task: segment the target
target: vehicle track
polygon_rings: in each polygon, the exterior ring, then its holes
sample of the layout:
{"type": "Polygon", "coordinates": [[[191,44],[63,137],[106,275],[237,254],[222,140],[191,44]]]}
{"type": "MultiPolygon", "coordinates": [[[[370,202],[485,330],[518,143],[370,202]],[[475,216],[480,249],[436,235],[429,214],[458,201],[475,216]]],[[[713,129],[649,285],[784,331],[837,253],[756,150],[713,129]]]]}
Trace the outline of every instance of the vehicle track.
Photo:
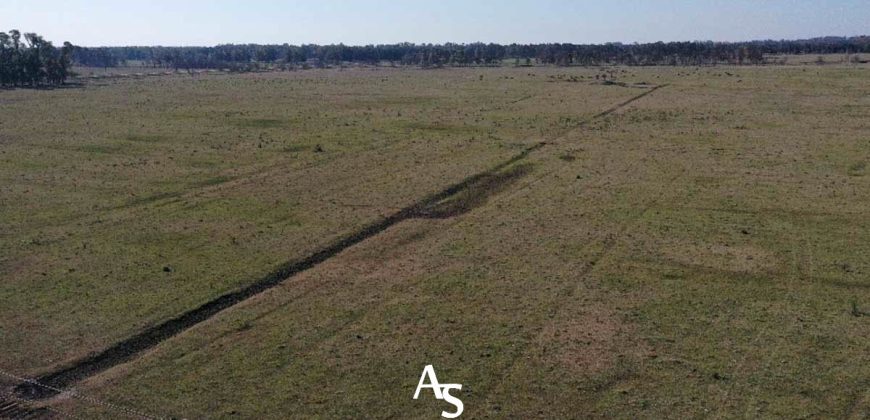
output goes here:
{"type": "Polygon", "coordinates": [[[43,408],[31,408],[22,403],[15,397],[0,394],[0,419],[13,419],[18,420],[44,418],[49,415],[49,411],[43,408]]]}
{"type": "MultiPolygon", "coordinates": [[[[556,314],[574,299],[581,281],[587,278],[593,271],[597,267],[614,253],[619,243],[633,228],[641,220],[666,197],[658,196],[647,201],[639,211],[619,226],[615,232],[608,235],[602,242],[602,249],[577,271],[573,277],[573,281],[564,286],[557,295],[558,296],[552,303],[552,308],[556,314]]],[[[515,353],[501,373],[499,377],[508,377],[515,374],[519,363],[527,353],[534,342],[540,340],[530,340],[515,353]]],[[[491,405],[493,395],[498,395],[505,385],[496,387],[488,393],[487,404],[491,405]]],[[[667,180],[666,184],[671,184],[684,175],[686,170],[681,170],[667,180]]],[[[548,320],[543,324],[548,324],[555,321],[548,320]]],[[[537,337],[542,336],[544,332],[540,332],[537,337]]]]}
{"type": "MultiPolygon", "coordinates": [[[[380,233],[394,225],[408,219],[451,217],[469,210],[471,206],[481,204],[484,200],[474,197],[469,198],[471,204],[465,203],[460,194],[470,190],[478,194],[497,191],[500,184],[512,181],[529,172],[521,170],[519,175],[514,171],[504,171],[533,152],[541,149],[550,143],[539,142],[527,147],[509,159],[489,169],[470,176],[422,199],[388,216],[371,223],[299,260],[291,260],[244,288],[222,295],[178,316],[151,327],[100,352],[84,357],[63,368],[40,376],[34,381],[19,384],[13,389],[18,397],[31,400],[48,398],[58,394],[57,389],[65,388],[79,381],[131,360],[139,354],[245,300],[277,286],[301,272],[308,270],[329,259],[346,249],[380,233]],[[462,200],[459,204],[449,203],[452,199],[462,200]]],[[[596,115],[563,133],[559,138],[590,121],[610,114],[650,94],[665,85],[660,85],[633,97],[596,115]]]]}
{"type": "MultiPolygon", "coordinates": [[[[98,353],[79,360],[67,367],[37,378],[36,382],[60,389],[76,382],[129,360],[140,353],[155,346],[161,342],[212,317],[223,310],[274,287],[297,274],[321,263],[350,247],[382,232],[392,226],[408,219],[429,217],[440,203],[478,183],[498,178],[499,172],[524,158],[537,149],[543,147],[546,143],[538,143],[528,147],[518,154],[486,171],[471,176],[352,233],[302,259],[288,262],[246,287],[220,296],[174,318],[149,328],[98,353]]],[[[30,383],[23,383],[15,387],[16,394],[23,398],[36,399],[46,398],[57,394],[56,390],[30,383]]]]}
{"type": "MultiPolygon", "coordinates": [[[[277,159],[268,165],[253,165],[243,169],[249,169],[243,173],[234,175],[217,175],[222,179],[216,182],[208,180],[190,185],[186,188],[177,191],[154,193],[115,205],[109,205],[75,216],[60,223],[53,224],[54,227],[62,227],[77,224],[94,225],[116,217],[120,220],[136,217],[139,212],[152,210],[156,207],[204,194],[216,192],[236,186],[249,184],[277,173],[286,171],[288,166],[292,164],[291,160],[277,159]]],[[[508,105],[531,99],[534,95],[526,95],[517,99],[506,101],[500,106],[508,105]]],[[[385,149],[391,145],[387,142],[376,146],[363,152],[375,152],[385,149]]],[[[315,162],[298,167],[294,170],[306,170],[328,162],[315,162]]],[[[481,107],[477,112],[490,112],[500,107],[493,108],[481,107]]],[[[395,150],[407,148],[407,143],[395,150]]]]}

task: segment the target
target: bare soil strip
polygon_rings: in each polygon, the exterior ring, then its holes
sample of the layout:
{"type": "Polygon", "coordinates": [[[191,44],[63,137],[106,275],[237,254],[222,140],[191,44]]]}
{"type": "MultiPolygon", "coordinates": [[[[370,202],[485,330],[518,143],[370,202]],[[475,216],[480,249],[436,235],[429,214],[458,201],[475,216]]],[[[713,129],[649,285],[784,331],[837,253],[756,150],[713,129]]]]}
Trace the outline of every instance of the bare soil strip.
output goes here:
{"type": "MultiPolygon", "coordinates": [[[[19,397],[32,400],[48,398],[58,394],[57,389],[65,388],[81,380],[133,359],[137,355],[182,332],[247,299],[279,285],[299,273],[314,267],[346,249],[380,233],[402,221],[415,218],[446,218],[464,213],[486,201],[486,197],[503,189],[508,184],[530,172],[527,166],[519,166],[506,171],[512,165],[524,159],[531,153],[545,146],[547,142],[539,142],[526,148],[515,156],[487,170],[471,176],[354,232],[319,250],[304,259],[287,262],[245,288],[222,295],[176,317],[151,327],[100,352],[81,359],[64,368],[41,376],[34,381],[20,384],[15,387],[15,392],[19,397]]],[[[663,86],[657,86],[593,116],[588,122],[607,115],[649,94],[663,86]]]]}
{"type": "Polygon", "coordinates": [[[457,193],[418,210],[416,216],[421,218],[444,219],[456,217],[469,211],[485,203],[488,197],[497,194],[522,177],[531,172],[531,165],[516,165],[508,170],[487,174],[457,193]]]}
{"type": "Polygon", "coordinates": [[[525,149],[520,153],[488,170],[469,177],[421,200],[389,216],[370,224],[303,259],[288,262],[243,289],[220,296],[179,316],[147,329],[136,335],[120,342],[99,353],[84,358],[63,369],[41,376],[33,383],[26,383],[16,386],[15,391],[21,398],[34,399],[48,398],[57,394],[56,388],[64,388],[76,382],[127,361],[142,352],[155,346],[161,342],[210,318],[227,308],[276,286],[288,279],[323,262],[344,250],[373,236],[404,220],[426,216],[440,203],[481,182],[491,183],[493,179],[499,179],[498,173],[513,164],[525,158],[530,153],[542,147],[546,143],[538,143],[525,149]]]}
{"type": "Polygon", "coordinates": [[[652,93],[661,88],[668,86],[666,83],[661,85],[657,85],[646,91],[612,107],[608,109],[597,114],[591,118],[592,120],[600,118],[608,115],[648,95],[652,93]]]}

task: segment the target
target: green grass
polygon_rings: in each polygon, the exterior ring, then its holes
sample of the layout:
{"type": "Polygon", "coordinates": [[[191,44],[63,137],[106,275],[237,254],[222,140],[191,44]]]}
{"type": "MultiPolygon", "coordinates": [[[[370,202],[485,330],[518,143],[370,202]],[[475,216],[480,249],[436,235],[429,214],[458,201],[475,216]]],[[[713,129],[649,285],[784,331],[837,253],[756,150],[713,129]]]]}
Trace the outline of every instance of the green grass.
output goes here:
{"type": "Polygon", "coordinates": [[[260,118],[256,119],[246,119],[238,120],[233,122],[234,125],[240,128],[249,129],[257,129],[274,128],[285,127],[289,125],[287,122],[277,119],[267,119],[260,118]]]}
{"type": "Polygon", "coordinates": [[[866,172],[867,164],[863,161],[857,162],[850,165],[848,169],[848,174],[851,176],[864,176],[866,172]]]}
{"type": "Polygon", "coordinates": [[[149,134],[129,134],[123,137],[126,140],[133,142],[157,143],[168,140],[166,136],[149,134]]]}
{"type": "MultiPolygon", "coordinates": [[[[446,405],[431,398],[411,400],[424,364],[434,364],[441,382],[461,383],[468,417],[842,417],[862,418],[868,414],[870,265],[870,180],[865,173],[867,109],[862,67],[819,66],[806,73],[799,67],[740,67],[724,78],[718,68],[630,68],[619,81],[672,84],[604,118],[579,126],[582,121],[641,92],[635,88],[588,83],[599,69],[561,68],[318,71],[116,81],[76,91],[14,91],[0,131],[3,164],[0,251],[0,369],[33,376],[97,350],[252,280],[384,215],[505,160],[540,140],[550,143],[514,167],[524,173],[509,182],[482,183],[440,205],[457,213],[456,218],[407,220],[119,366],[76,384],[78,393],[163,416],[231,418],[340,417],[437,417],[446,405]]],[[[104,408],[71,398],[47,401],[48,405],[88,417],[113,414],[104,408]]]]}

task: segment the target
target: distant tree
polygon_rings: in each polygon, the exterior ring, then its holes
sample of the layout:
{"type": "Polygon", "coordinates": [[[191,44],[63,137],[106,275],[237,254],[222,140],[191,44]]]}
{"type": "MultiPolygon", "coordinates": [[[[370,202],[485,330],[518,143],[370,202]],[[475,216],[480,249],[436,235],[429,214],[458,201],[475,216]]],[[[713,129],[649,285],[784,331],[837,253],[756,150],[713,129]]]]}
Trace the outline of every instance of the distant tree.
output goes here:
{"type": "Polygon", "coordinates": [[[744,46],[745,47],[741,47],[736,50],[737,62],[738,65],[742,65],[747,58],[748,56],[748,51],[746,47],[744,46]]]}
{"type": "Polygon", "coordinates": [[[16,53],[12,44],[12,39],[10,35],[4,32],[0,32],[0,86],[4,86],[13,84],[15,79],[14,70],[14,58],[16,53]]]}
{"type": "Polygon", "coordinates": [[[757,46],[752,46],[747,47],[747,56],[750,62],[755,65],[762,64],[764,60],[763,53],[761,49],[757,46]]]}
{"type": "Polygon", "coordinates": [[[51,43],[34,33],[24,33],[25,43],[21,43],[21,33],[17,30],[10,30],[8,34],[0,31],[0,85],[7,86],[39,86],[44,84],[57,85],[64,83],[68,75],[71,64],[70,55],[74,47],[67,42],[61,50],[57,50],[51,43]]]}
{"type": "Polygon", "coordinates": [[[357,46],[335,45],[241,45],[227,44],[210,47],[119,47],[75,48],[65,45],[59,50],[36,34],[24,34],[25,46],[21,43],[22,34],[16,30],[0,34],[0,85],[31,85],[63,83],[73,63],[84,66],[113,67],[132,59],[156,67],[175,69],[215,68],[248,71],[264,67],[274,67],[277,60],[294,66],[312,63],[319,67],[351,62],[374,64],[385,62],[413,66],[439,66],[498,65],[512,58],[515,66],[523,62],[529,67],[534,63],[558,65],[580,64],[585,66],[620,65],[661,65],[764,64],[766,55],[817,54],[851,54],[870,53],[870,37],[863,36],[847,38],[831,37],[792,41],[757,41],[733,43],[711,42],[661,42],[642,44],[612,43],[597,45],[559,44],[514,44],[506,45],[477,43],[436,45],[407,43],[357,46]]]}

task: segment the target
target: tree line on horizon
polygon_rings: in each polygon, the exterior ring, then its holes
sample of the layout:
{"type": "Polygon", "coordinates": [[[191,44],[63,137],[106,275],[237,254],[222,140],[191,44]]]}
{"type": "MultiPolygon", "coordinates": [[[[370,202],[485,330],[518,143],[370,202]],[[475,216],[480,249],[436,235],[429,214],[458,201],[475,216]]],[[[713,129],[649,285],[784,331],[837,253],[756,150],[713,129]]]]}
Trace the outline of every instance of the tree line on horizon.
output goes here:
{"type": "Polygon", "coordinates": [[[514,60],[515,65],[547,64],[560,65],[672,65],[763,64],[765,55],[793,54],[870,53],[870,36],[853,37],[831,37],[797,40],[734,42],[662,42],[638,44],[609,43],[605,44],[568,44],[564,43],[503,45],[491,43],[453,44],[417,44],[407,43],[357,46],[339,45],[293,45],[229,44],[210,47],[173,47],[151,46],[76,48],[73,60],[81,65],[99,67],[114,67],[133,61],[149,66],[180,69],[222,69],[249,70],[261,64],[307,65],[321,67],[346,63],[408,65],[425,67],[487,65],[500,65],[506,60],[514,60]]]}
{"type": "Polygon", "coordinates": [[[159,68],[190,69],[229,69],[235,71],[248,71],[276,65],[287,67],[308,66],[323,67],[352,63],[430,67],[502,65],[506,60],[512,60],[518,66],[537,64],[594,66],[601,65],[670,65],[763,64],[767,55],[795,54],[870,53],[870,37],[829,37],[800,40],[730,42],[662,42],[639,44],[568,44],[564,43],[503,45],[491,43],[453,44],[417,44],[407,43],[359,46],[335,45],[293,45],[229,44],[210,47],[165,47],[161,46],[105,47],[77,47],[68,42],[57,48],[37,34],[12,30],[7,33],[0,31],[0,86],[23,86],[60,85],[70,76],[72,64],[94,67],[114,67],[134,61],[141,65],[159,68]]]}
{"type": "Polygon", "coordinates": [[[74,46],[68,42],[64,43],[63,47],[57,48],[51,43],[35,33],[24,33],[22,38],[22,33],[16,29],[8,32],[0,32],[0,86],[27,86],[36,87],[44,85],[51,85],[55,86],[63,84],[70,73],[74,46]]]}

